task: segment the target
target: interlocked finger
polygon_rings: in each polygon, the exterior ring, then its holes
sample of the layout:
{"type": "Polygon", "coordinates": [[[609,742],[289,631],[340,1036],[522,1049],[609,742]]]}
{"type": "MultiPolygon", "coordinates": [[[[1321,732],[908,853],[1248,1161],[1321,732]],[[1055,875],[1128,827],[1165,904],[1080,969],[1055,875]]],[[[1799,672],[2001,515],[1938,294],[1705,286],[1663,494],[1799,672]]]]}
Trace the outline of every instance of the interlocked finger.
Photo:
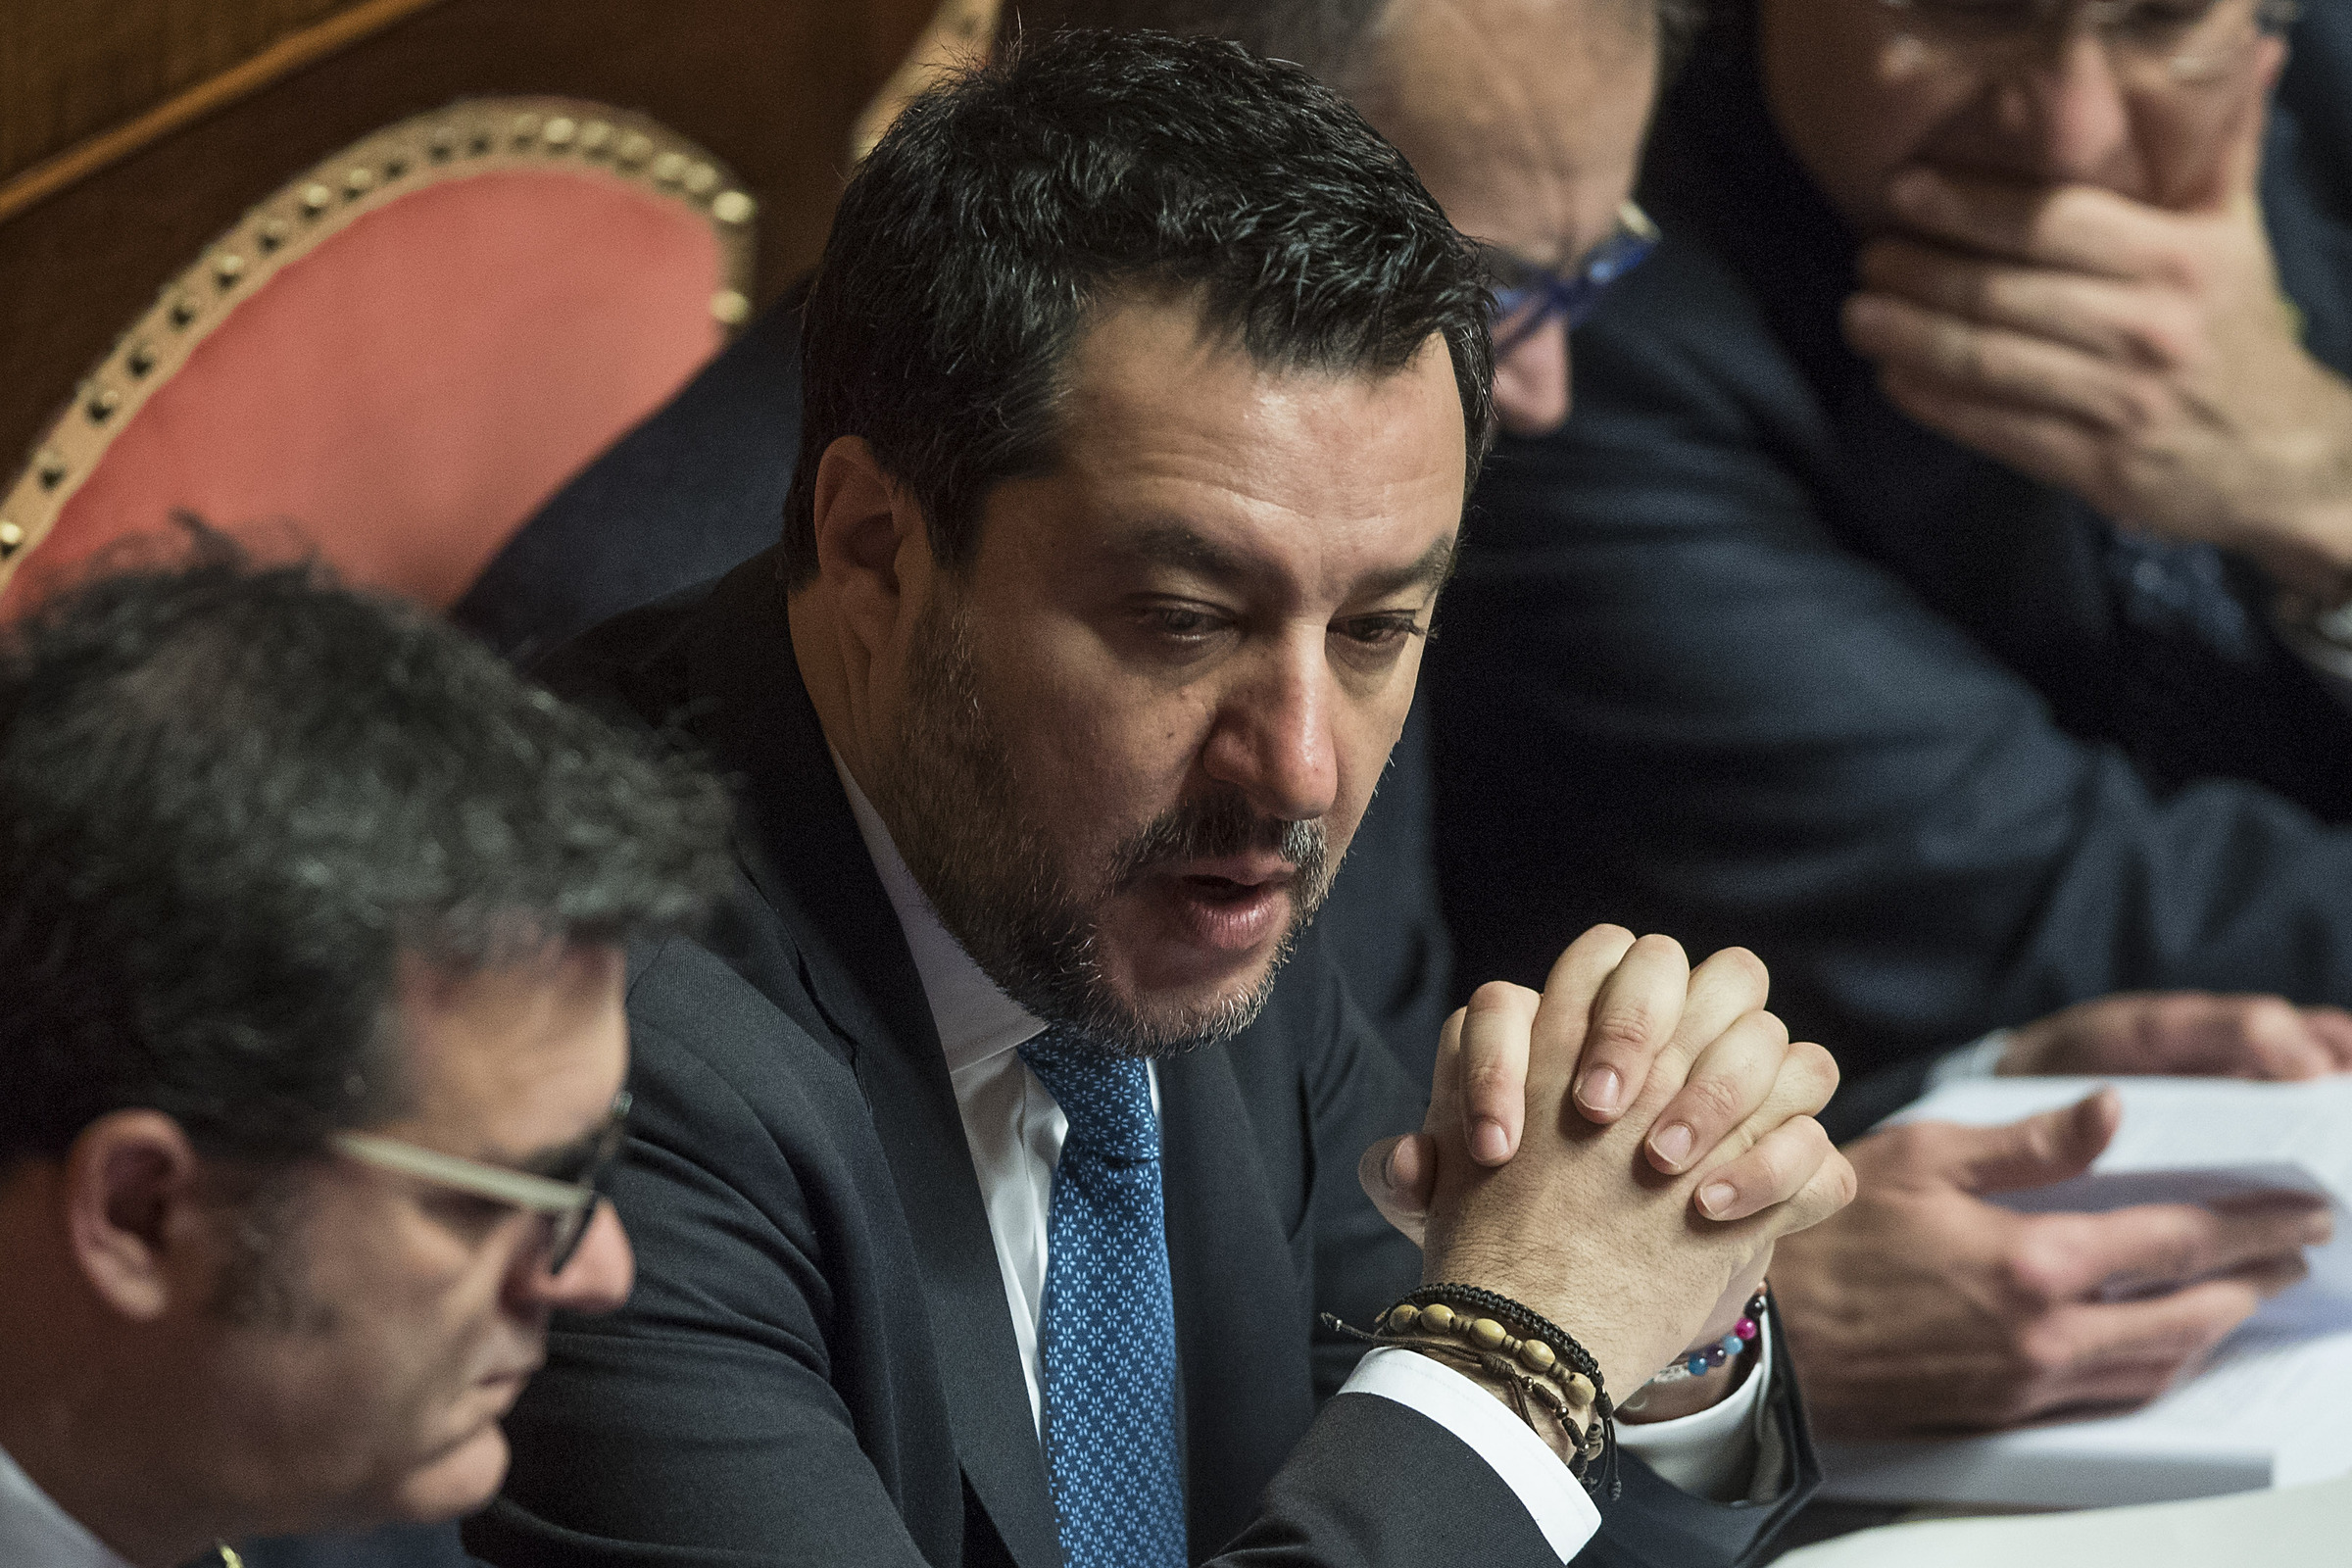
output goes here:
{"type": "Polygon", "coordinates": [[[1684,1084],[1658,1115],[1644,1145],[1650,1160],[1662,1172],[1678,1176],[1713,1152],[1719,1143],[1762,1108],[1773,1090],[1790,1047],[1786,1026],[1770,1011],[1758,1010],[1745,1013],[1701,1050],[1684,1084]]]}

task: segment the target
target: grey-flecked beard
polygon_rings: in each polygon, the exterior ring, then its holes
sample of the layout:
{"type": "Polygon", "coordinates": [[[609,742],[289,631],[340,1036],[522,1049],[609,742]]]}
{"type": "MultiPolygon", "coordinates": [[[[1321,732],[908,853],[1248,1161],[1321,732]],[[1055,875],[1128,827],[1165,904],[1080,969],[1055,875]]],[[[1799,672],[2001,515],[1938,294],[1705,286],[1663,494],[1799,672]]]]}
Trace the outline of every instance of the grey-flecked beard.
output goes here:
{"type": "Polygon", "coordinates": [[[1185,803],[1148,825],[1120,847],[1098,889],[1078,890],[1060,871],[1050,834],[1027,809],[1007,753],[984,712],[967,617],[943,597],[926,611],[910,655],[908,719],[880,762],[872,793],[902,857],[945,927],[982,970],[1016,1003],[1051,1025],[1079,1034],[1107,1054],[1166,1057],[1232,1039],[1260,1013],[1298,935],[1324,902],[1334,870],[1320,821],[1288,822],[1259,815],[1235,792],[1185,803]],[[1298,868],[1292,884],[1294,915],[1263,977],[1248,990],[1170,1016],[1147,1016],[1118,996],[1102,970],[1095,909],[1170,863],[1252,852],[1276,853],[1298,868]]]}

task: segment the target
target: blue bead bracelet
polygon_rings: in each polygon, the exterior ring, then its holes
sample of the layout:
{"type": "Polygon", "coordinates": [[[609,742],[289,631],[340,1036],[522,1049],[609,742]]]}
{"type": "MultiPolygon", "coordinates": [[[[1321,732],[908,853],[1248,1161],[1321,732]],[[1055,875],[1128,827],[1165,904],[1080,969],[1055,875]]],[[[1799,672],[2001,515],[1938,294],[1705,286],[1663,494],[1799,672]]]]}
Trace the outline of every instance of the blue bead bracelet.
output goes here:
{"type": "Polygon", "coordinates": [[[1719,1342],[1690,1352],[1687,1358],[1668,1367],[1648,1381],[1652,1384],[1666,1384],[1704,1376],[1736,1359],[1758,1337],[1767,1304],[1767,1291],[1761,1287],[1748,1302],[1733,1330],[1719,1342]]]}

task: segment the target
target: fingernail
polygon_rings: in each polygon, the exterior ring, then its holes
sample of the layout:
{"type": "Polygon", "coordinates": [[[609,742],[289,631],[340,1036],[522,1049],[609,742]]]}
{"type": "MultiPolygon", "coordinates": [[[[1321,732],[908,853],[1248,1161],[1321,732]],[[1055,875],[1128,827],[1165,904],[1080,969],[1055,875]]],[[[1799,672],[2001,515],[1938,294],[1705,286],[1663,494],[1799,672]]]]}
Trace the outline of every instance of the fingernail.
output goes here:
{"type": "Polygon", "coordinates": [[[1398,1186],[1395,1171],[1395,1163],[1400,1144],[1392,1145],[1384,1159],[1381,1172],[1383,1183],[1393,1191],[1398,1186]]]}
{"type": "Polygon", "coordinates": [[[1623,1091],[1622,1080],[1613,1067],[1601,1066],[1589,1070],[1581,1079],[1577,1094],[1578,1102],[1588,1110],[1607,1114],[1617,1111],[1623,1091]]]}
{"type": "Polygon", "coordinates": [[[1698,1206],[1710,1217],[1715,1217],[1732,1204],[1737,1197],[1737,1190],[1731,1183],[1719,1182],[1703,1187],[1697,1196],[1698,1206]]]}
{"type": "Polygon", "coordinates": [[[1688,1125],[1677,1122],[1654,1136],[1651,1146],[1655,1155],[1670,1167],[1680,1170],[1687,1160],[1693,1143],[1693,1133],[1688,1125]]]}
{"type": "Polygon", "coordinates": [[[2303,1232],[2306,1243],[2315,1245],[2328,1241],[2334,1232],[2332,1217],[2327,1213],[2320,1213],[2307,1219],[2303,1232]]]}
{"type": "Polygon", "coordinates": [[[1509,1157],[1508,1139],[1500,1123],[1483,1118],[1474,1125],[1471,1142],[1473,1155],[1483,1163],[1500,1163],[1509,1157]]]}

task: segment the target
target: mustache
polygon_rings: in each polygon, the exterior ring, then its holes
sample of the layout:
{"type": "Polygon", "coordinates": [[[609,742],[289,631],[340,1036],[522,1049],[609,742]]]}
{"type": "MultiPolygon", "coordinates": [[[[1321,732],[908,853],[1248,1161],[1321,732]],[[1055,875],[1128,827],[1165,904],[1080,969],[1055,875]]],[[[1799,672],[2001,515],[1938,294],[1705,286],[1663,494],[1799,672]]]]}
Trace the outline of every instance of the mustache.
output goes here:
{"type": "Polygon", "coordinates": [[[1110,884],[1114,892],[1124,892],[1163,868],[1188,861],[1258,853],[1275,855],[1296,867],[1295,883],[1303,888],[1320,888],[1328,861],[1328,841],[1321,820],[1295,821],[1263,815],[1237,794],[1219,794],[1180,805],[1138,831],[1115,854],[1110,884]]]}

